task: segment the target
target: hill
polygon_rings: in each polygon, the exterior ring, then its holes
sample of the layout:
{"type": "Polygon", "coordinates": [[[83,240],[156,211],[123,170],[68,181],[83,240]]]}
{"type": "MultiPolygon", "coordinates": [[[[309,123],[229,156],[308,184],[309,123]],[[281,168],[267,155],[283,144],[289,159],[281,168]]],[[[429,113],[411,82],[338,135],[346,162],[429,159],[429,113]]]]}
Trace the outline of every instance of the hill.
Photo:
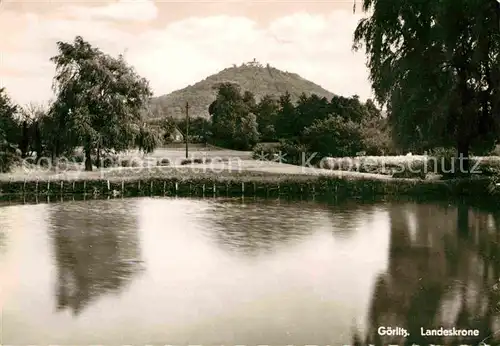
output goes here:
{"type": "Polygon", "coordinates": [[[321,97],[327,97],[329,100],[335,95],[320,86],[303,78],[297,74],[283,71],[268,65],[264,66],[255,61],[253,62],[227,68],[217,73],[212,75],[197,83],[163,96],[156,97],[151,100],[151,109],[155,117],[160,117],[171,116],[175,118],[181,117],[185,115],[185,105],[187,100],[190,106],[190,116],[209,118],[208,107],[215,100],[216,94],[214,86],[222,82],[234,82],[240,85],[242,91],[251,91],[255,96],[258,102],[265,95],[273,95],[278,96],[288,91],[291,95],[293,100],[296,101],[301,93],[309,94],[316,94],[321,97]]]}

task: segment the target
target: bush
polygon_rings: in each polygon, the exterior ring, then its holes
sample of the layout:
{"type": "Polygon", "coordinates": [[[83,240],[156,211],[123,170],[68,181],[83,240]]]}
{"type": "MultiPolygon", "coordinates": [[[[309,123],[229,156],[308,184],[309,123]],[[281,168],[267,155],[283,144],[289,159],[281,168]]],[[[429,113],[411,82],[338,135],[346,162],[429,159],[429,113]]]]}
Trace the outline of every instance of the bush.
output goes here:
{"type": "Polygon", "coordinates": [[[140,167],[144,166],[143,162],[139,162],[136,160],[131,160],[131,167],[140,167]]]}
{"type": "Polygon", "coordinates": [[[392,155],[396,155],[397,153],[389,130],[382,125],[386,120],[374,119],[361,125],[362,141],[363,147],[367,155],[371,156],[392,155]]]}
{"type": "Polygon", "coordinates": [[[500,158],[496,157],[483,157],[481,158],[476,158],[471,160],[471,169],[475,170],[471,173],[479,173],[486,176],[500,176],[500,158]]]}
{"type": "Polygon", "coordinates": [[[194,159],[183,159],[180,164],[182,165],[195,164],[201,164],[208,163],[212,162],[212,159],[208,158],[198,158],[194,159]]]}
{"type": "Polygon", "coordinates": [[[73,162],[78,163],[84,163],[85,159],[84,155],[83,153],[79,153],[72,156],[74,157],[71,158],[73,162]]]}
{"type": "Polygon", "coordinates": [[[125,159],[124,159],[120,161],[120,166],[123,167],[139,167],[143,165],[141,164],[135,160],[125,159]]]}
{"type": "MultiPolygon", "coordinates": [[[[109,154],[107,155],[103,155],[100,160],[101,165],[100,166],[104,168],[116,167],[118,166],[119,156],[117,155],[113,155],[109,154]]],[[[96,158],[92,160],[94,165],[97,167],[97,160],[96,158]]]]}
{"type": "Polygon", "coordinates": [[[331,170],[348,171],[352,171],[354,167],[353,166],[353,162],[351,158],[332,158],[326,157],[321,160],[320,164],[320,168],[328,169],[331,170]]]}
{"type": "Polygon", "coordinates": [[[160,160],[157,160],[157,166],[169,166],[171,163],[169,159],[164,158],[160,160]]]}
{"type": "Polygon", "coordinates": [[[277,153],[278,155],[281,150],[281,143],[259,143],[253,147],[253,153],[252,157],[257,160],[265,160],[269,161],[273,159],[277,153]]]}
{"type": "Polygon", "coordinates": [[[347,171],[353,171],[365,173],[384,174],[392,174],[392,170],[383,161],[378,159],[376,160],[372,157],[354,157],[334,158],[328,157],[322,159],[319,166],[321,168],[332,170],[347,171]]]}
{"type": "Polygon", "coordinates": [[[425,179],[427,175],[428,170],[425,162],[421,161],[409,161],[399,166],[396,170],[392,175],[393,178],[416,178],[425,179]]]}
{"type": "Polygon", "coordinates": [[[332,115],[322,120],[315,120],[311,126],[305,128],[303,132],[302,140],[312,152],[318,153],[318,156],[325,157],[348,157],[355,156],[355,154],[363,149],[361,126],[350,120],[346,120],[340,116],[332,115]]]}
{"type": "Polygon", "coordinates": [[[438,174],[446,175],[450,174],[454,174],[457,155],[457,151],[453,148],[436,148],[430,151],[428,155],[427,163],[428,171],[438,174]]]}
{"type": "Polygon", "coordinates": [[[495,156],[500,156],[500,145],[496,145],[494,149],[491,151],[490,155],[495,156]]]}
{"type": "Polygon", "coordinates": [[[5,140],[0,142],[0,172],[3,173],[9,172],[15,164],[19,162],[21,158],[21,154],[19,150],[18,150],[16,146],[9,143],[5,140]]]}
{"type": "MultiPolygon", "coordinates": [[[[465,173],[460,170],[463,164],[462,159],[458,155],[457,149],[451,148],[434,148],[430,153],[428,159],[428,172],[432,172],[441,175],[446,178],[452,178],[458,175],[465,173]]],[[[472,158],[469,157],[470,167],[472,168],[476,161],[472,158]]]]}
{"type": "MultiPolygon", "coordinates": [[[[438,174],[446,178],[452,178],[465,173],[461,169],[463,163],[456,150],[452,148],[436,148],[431,151],[427,160],[427,171],[438,174]]],[[[500,161],[496,158],[479,158],[469,157],[469,169],[475,169],[469,173],[480,174],[490,176],[500,174],[500,161]]]]}
{"type": "MultiPolygon", "coordinates": [[[[260,143],[255,146],[253,152],[253,158],[258,160],[300,165],[303,163],[303,157],[305,154],[305,160],[307,163],[309,156],[310,158],[307,146],[303,144],[299,144],[287,141],[283,141],[279,143],[260,143]]],[[[308,162],[312,165],[316,164],[321,157],[314,157],[308,162]]]]}
{"type": "Polygon", "coordinates": [[[285,163],[297,165],[302,165],[308,163],[314,166],[319,161],[320,157],[313,156],[310,154],[307,146],[303,144],[299,144],[288,142],[282,142],[280,146],[279,152],[281,157],[285,163]]]}

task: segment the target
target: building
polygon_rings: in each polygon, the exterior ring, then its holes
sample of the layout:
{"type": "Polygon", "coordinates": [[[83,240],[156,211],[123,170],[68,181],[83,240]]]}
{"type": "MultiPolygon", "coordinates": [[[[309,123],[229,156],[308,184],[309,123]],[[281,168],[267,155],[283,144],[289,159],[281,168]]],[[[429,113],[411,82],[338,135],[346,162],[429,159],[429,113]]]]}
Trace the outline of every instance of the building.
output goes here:
{"type": "Polygon", "coordinates": [[[180,142],[184,141],[184,137],[183,132],[179,130],[179,129],[176,125],[175,127],[171,134],[170,133],[170,138],[172,142],[180,142]]]}

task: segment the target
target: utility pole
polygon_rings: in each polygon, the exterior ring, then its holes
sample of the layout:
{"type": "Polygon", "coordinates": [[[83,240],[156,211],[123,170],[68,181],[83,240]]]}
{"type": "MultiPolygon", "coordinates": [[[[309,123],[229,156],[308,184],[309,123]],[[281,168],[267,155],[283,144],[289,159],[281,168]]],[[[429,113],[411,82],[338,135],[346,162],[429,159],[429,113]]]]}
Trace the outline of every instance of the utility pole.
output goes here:
{"type": "Polygon", "coordinates": [[[186,113],[186,123],[185,136],[186,154],[185,152],[186,158],[187,160],[188,158],[188,145],[189,127],[189,105],[187,101],[186,103],[185,109],[186,113]]]}

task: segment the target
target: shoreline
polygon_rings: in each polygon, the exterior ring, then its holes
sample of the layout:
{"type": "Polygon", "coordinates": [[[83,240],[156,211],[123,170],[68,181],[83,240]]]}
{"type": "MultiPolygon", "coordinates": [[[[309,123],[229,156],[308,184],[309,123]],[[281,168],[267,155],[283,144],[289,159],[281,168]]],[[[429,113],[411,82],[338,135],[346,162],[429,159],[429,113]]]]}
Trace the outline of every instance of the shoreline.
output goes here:
{"type": "Polygon", "coordinates": [[[0,177],[0,200],[36,200],[48,197],[88,196],[98,198],[165,196],[176,197],[250,197],[306,199],[313,198],[339,199],[350,198],[375,199],[387,197],[394,198],[430,199],[444,201],[459,201],[463,199],[488,200],[497,199],[500,188],[496,188],[491,179],[485,177],[461,178],[446,180],[428,180],[405,178],[394,178],[385,175],[340,171],[315,170],[316,174],[308,173],[283,173],[278,170],[274,172],[268,168],[217,172],[195,172],[203,168],[198,166],[185,166],[181,167],[159,167],[134,173],[134,168],[91,172],[67,172],[60,174],[37,175],[24,174],[4,175],[0,177]]]}

